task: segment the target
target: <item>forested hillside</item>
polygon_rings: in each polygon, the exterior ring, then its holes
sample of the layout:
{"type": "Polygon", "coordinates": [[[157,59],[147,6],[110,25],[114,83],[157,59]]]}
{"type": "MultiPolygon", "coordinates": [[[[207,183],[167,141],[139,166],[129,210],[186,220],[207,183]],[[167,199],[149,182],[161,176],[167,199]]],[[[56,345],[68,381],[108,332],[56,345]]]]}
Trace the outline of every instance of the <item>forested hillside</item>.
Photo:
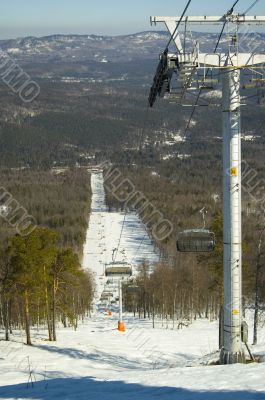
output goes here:
{"type": "Polygon", "coordinates": [[[31,335],[31,328],[47,327],[49,340],[56,340],[56,326],[59,320],[66,326],[70,325],[77,328],[79,318],[83,318],[90,311],[94,288],[93,279],[91,275],[81,269],[82,251],[89,219],[91,197],[90,176],[86,170],[74,169],[63,172],[57,170],[49,171],[1,169],[1,207],[7,207],[7,213],[2,210],[0,236],[1,241],[0,252],[1,257],[0,268],[1,305],[0,310],[1,324],[5,331],[6,341],[14,329],[25,329],[27,344],[32,344],[31,335]],[[34,223],[29,232],[24,229],[22,236],[15,223],[22,213],[17,210],[22,209],[28,214],[32,216],[34,223]]]}
{"type": "MultiPolygon", "coordinates": [[[[22,64],[23,68],[40,86],[40,93],[33,103],[26,104],[1,81],[0,86],[0,165],[4,167],[27,167],[47,169],[55,165],[64,165],[87,164],[95,157],[96,161],[117,158],[117,151],[134,150],[138,145],[143,130],[151,155],[154,147],[159,145],[159,152],[162,157],[170,157],[181,147],[170,144],[172,134],[183,134],[191,111],[189,107],[182,108],[162,101],[151,110],[147,111],[147,100],[158,58],[167,37],[164,32],[147,32],[123,37],[77,37],[59,36],[40,38],[28,38],[18,41],[4,41],[2,46],[14,60],[22,64]],[[125,59],[124,50],[130,56],[125,59]]],[[[219,108],[201,108],[195,113],[192,128],[187,134],[188,142],[206,138],[212,140],[212,146],[217,147],[219,143],[217,138],[221,135],[219,108]]],[[[243,134],[263,137],[264,115],[262,108],[256,107],[257,97],[247,101],[248,106],[243,108],[243,134]]],[[[214,46],[217,35],[193,33],[202,43],[202,49],[209,50],[214,46]]],[[[218,99],[218,93],[208,92],[203,97],[213,105],[218,99]]],[[[263,39],[263,35],[258,35],[250,42],[258,49],[263,39]]],[[[200,150],[208,152],[203,142],[199,144],[200,150]]],[[[242,88],[242,96],[247,93],[242,88]]],[[[194,99],[190,97],[189,102],[193,103],[194,99]]],[[[248,74],[245,79],[252,79],[248,74]]]]}
{"type": "MultiPolygon", "coordinates": [[[[84,241],[89,218],[91,197],[90,176],[86,170],[78,169],[72,169],[64,172],[56,171],[41,171],[6,169],[0,169],[0,175],[1,185],[5,190],[11,194],[18,204],[26,209],[28,214],[32,215],[36,221],[37,225],[44,226],[55,230],[60,234],[59,243],[63,246],[70,246],[81,256],[84,241]]],[[[1,243],[6,243],[7,239],[16,233],[15,229],[2,219],[0,230],[1,243]]],[[[8,205],[4,196],[0,203],[8,205]]],[[[14,207],[12,201],[9,206],[14,207]]]]}

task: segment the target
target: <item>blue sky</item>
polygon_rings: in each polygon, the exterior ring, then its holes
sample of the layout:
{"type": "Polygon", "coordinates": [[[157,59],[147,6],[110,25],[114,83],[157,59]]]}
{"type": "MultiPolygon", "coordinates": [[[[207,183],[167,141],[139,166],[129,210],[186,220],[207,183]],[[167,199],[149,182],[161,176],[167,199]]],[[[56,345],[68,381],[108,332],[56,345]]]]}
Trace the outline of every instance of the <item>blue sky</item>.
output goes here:
{"type": "MultiPolygon", "coordinates": [[[[41,1],[35,0],[2,0],[0,20],[0,38],[10,38],[14,37],[34,35],[38,36],[57,33],[76,33],[115,34],[132,33],[150,29],[149,18],[150,15],[180,15],[188,0],[73,0],[45,0],[41,1]]],[[[231,7],[234,0],[193,0],[189,10],[190,15],[199,15],[203,14],[214,15],[222,14],[231,7]]],[[[265,14],[265,0],[260,0],[251,13],[254,14],[265,14]]],[[[237,10],[241,12],[245,11],[255,0],[240,0],[237,10]]]]}

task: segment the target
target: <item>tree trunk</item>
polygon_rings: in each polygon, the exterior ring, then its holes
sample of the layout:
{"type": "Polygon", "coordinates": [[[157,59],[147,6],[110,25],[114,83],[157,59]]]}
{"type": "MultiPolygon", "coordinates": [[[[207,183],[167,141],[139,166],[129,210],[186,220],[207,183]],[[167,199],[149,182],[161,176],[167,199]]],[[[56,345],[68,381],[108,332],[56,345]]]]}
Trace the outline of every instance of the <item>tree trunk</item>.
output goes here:
{"type": "Polygon", "coordinates": [[[209,317],[209,300],[208,295],[207,293],[206,301],[205,316],[206,319],[210,318],[209,317]]]}
{"type": "Polygon", "coordinates": [[[144,319],[146,319],[146,294],[144,290],[143,297],[143,311],[144,319]]]}
{"type": "Polygon", "coordinates": [[[46,315],[47,323],[48,333],[49,341],[52,341],[52,329],[50,319],[49,301],[48,296],[48,291],[47,286],[46,284],[45,291],[45,299],[46,315]]]}
{"type": "Polygon", "coordinates": [[[3,308],[4,318],[3,317],[4,321],[5,335],[5,340],[8,341],[9,341],[9,304],[7,300],[4,300],[3,308]]]}
{"type": "Polygon", "coordinates": [[[257,331],[258,327],[259,309],[259,279],[260,271],[259,258],[261,257],[258,257],[256,268],[255,287],[255,294],[254,317],[253,336],[253,345],[256,345],[257,343],[257,331]]]}
{"type": "Polygon", "coordinates": [[[55,278],[54,276],[53,283],[53,288],[52,305],[52,337],[53,341],[56,341],[56,283],[55,278]]]}
{"type": "Polygon", "coordinates": [[[61,318],[62,323],[65,329],[67,327],[66,318],[65,314],[63,314],[61,318]]]}
{"type": "Polygon", "coordinates": [[[155,327],[155,309],[154,298],[154,294],[153,292],[152,299],[152,323],[154,329],[155,327]]]}
{"type": "Polygon", "coordinates": [[[40,309],[39,307],[40,301],[38,297],[37,306],[37,332],[39,332],[40,318],[40,309]]]}
{"type": "Polygon", "coordinates": [[[32,345],[30,333],[30,319],[29,304],[28,291],[26,291],[24,297],[24,305],[25,323],[26,343],[28,345],[32,345]]]}
{"type": "Polygon", "coordinates": [[[174,295],[173,304],[173,309],[172,316],[173,324],[172,328],[174,331],[175,323],[175,319],[176,303],[176,290],[177,288],[175,287],[174,295]]]}

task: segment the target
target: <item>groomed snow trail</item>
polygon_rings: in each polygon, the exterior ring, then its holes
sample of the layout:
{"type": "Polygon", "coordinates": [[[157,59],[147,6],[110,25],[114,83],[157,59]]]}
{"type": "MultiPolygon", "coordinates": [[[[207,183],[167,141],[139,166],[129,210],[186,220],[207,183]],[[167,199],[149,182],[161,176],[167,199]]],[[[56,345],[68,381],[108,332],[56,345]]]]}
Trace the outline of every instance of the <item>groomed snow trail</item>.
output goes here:
{"type": "MultiPolygon", "coordinates": [[[[161,321],[156,321],[154,330],[151,321],[135,318],[129,315],[125,316],[126,333],[117,332],[117,313],[110,317],[104,313],[96,312],[81,323],[76,331],[71,328],[57,327],[58,342],[47,342],[47,331],[33,331],[33,347],[24,345],[25,339],[20,332],[14,332],[11,342],[0,341],[0,399],[28,399],[43,400],[47,399],[66,400],[70,399],[109,400],[254,400],[265,400],[265,363],[245,365],[215,366],[204,366],[213,355],[217,357],[218,323],[205,320],[196,320],[189,328],[177,329],[170,322],[162,326],[161,321]]],[[[93,173],[92,180],[93,194],[92,211],[85,247],[83,266],[93,270],[100,292],[104,263],[112,260],[112,250],[120,236],[120,231],[124,218],[123,213],[108,213],[105,206],[102,175],[93,173]]],[[[144,228],[136,215],[129,215],[120,248],[119,257],[126,257],[129,261],[133,259],[135,269],[140,261],[138,247],[142,243],[141,248],[156,261],[157,257],[147,236],[143,241],[144,228]]],[[[253,348],[254,354],[260,354],[265,360],[265,329],[259,332],[260,345],[253,348]]]]}
{"type": "Polygon", "coordinates": [[[115,255],[115,261],[123,261],[132,265],[134,273],[137,269],[137,266],[145,260],[150,263],[154,263],[159,261],[159,256],[152,243],[144,226],[136,213],[108,212],[105,202],[105,196],[102,173],[92,173],[91,178],[92,197],[91,212],[84,250],[83,260],[82,265],[84,269],[89,269],[94,273],[99,295],[104,283],[104,266],[112,261],[113,252],[118,246],[118,250],[115,255]]]}

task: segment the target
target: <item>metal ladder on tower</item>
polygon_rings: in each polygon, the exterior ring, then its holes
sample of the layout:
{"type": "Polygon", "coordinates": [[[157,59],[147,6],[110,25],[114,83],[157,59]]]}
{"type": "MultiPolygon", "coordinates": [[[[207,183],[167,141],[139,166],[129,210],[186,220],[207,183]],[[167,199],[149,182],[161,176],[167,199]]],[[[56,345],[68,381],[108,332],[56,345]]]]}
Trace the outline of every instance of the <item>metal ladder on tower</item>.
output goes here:
{"type": "Polygon", "coordinates": [[[195,73],[196,73],[197,65],[196,63],[189,62],[185,62],[180,64],[180,69],[178,74],[177,85],[177,86],[172,89],[170,95],[170,102],[181,102],[188,88],[191,87],[195,73]]]}
{"type": "Polygon", "coordinates": [[[191,86],[196,72],[198,67],[197,57],[198,51],[198,43],[195,43],[194,47],[191,53],[179,54],[179,70],[177,76],[177,85],[171,89],[170,96],[170,102],[178,103],[182,101],[185,96],[186,92],[191,86]]]}

